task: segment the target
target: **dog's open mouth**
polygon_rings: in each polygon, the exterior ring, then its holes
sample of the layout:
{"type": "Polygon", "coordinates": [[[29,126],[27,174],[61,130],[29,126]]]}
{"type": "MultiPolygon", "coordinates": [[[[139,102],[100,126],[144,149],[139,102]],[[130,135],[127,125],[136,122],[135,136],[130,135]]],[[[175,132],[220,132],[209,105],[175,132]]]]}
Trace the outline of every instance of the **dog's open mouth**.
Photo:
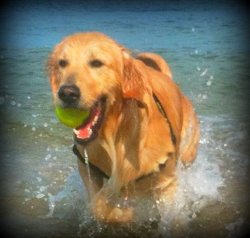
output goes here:
{"type": "Polygon", "coordinates": [[[105,110],[105,103],[106,99],[107,98],[103,97],[95,103],[90,110],[90,114],[86,121],[80,126],[76,128],[73,130],[75,139],[78,143],[83,144],[85,144],[93,140],[98,136],[98,132],[102,124],[104,116],[105,110]]]}

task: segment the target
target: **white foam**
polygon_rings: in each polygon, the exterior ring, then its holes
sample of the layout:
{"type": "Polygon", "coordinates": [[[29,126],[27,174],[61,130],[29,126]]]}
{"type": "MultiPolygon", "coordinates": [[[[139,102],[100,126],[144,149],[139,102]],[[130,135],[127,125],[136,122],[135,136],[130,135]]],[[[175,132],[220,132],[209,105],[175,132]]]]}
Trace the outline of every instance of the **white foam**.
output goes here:
{"type": "Polygon", "coordinates": [[[208,69],[206,68],[200,75],[200,77],[204,77],[207,73],[208,69]]]}
{"type": "Polygon", "coordinates": [[[221,196],[218,190],[219,187],[223,186],[223,179],[218,165],[213,163],[206,158],[204,153],[200,152],[197,158],[195,163],[189,168],[185,168],[179,164],[177,171],[179,182],[174,202],[170,207],[168,204],[161,204],[160,214],[161,216],[161,221],[160,228],[163,235],[166,233],[166,230],[171,229],[173,221],[178,221],[177,225],[182,227],[183,230],[193,218],[195,219],[200,210],[208,204],[212,200],[220,200],[221,196]]]}

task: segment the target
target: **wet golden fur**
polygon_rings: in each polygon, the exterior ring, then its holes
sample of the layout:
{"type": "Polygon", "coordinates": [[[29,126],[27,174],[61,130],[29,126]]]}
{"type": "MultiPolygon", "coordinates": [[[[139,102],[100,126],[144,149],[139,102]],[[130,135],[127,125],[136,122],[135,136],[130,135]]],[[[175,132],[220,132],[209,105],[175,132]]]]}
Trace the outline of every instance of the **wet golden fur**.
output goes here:
{"type": "MultiPolygon", "coordinates": [[[[199,124],[190,101],[183,94],[172,79],[172,74],[167,63],[161,56],[151,53],[143,53],[133,58],[126,49],[104,34],[95,32],[80,33],[67,37],[54,48],[49,60],[49,76],[55,105],[61,103],[56,94],[63,83],[75,83],[80,89],[81,93],[80,106],[89,108],[103,94],[107,95],[105,119],[96,140],[89,144],[87,148],[90,164],[97,168],[91,170],[91,177],[92,181],[90,184],[86,166],[82,162],[78,162],[80,173],[89,192],[92,210],[96,218],[108,222],[127,222],[132,220],[134,215],[133,208],[118,207],[112,202],[116,197],[123,196],[125,200],[135,195],[152,194],[156,199],[173,197],[176,181],[175,169],[177,160],[181,160],[185,165],[190,163],[195,159],[199,137],[199,124]],[[167,121],[160,112],[153,97],[153,93],[158,97],[167,115],[167,121]],[[101,68],[90,67],[89,62],[94,59],[98,59],[105,63],[101,68]],[[67,67],[61,68],[57,63],[62,59],[66,59],[68,63],[67,67]],[[171,137],[171,127],[176,139],[176,144],[171,137]],[[107,181],[103,180],[108,177],[107,181]]],[[[83,154],[84,147],[77,145],[79,151],[83,154]]]]}

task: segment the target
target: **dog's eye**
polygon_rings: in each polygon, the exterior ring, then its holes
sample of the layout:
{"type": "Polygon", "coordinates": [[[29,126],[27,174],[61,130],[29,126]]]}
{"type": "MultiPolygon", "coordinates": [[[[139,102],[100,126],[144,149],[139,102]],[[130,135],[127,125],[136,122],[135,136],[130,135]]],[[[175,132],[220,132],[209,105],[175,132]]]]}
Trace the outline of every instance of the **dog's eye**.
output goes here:
{"type": "Polygon", "coordinates": [[[67,60],[62,59],[58,61],[59,66],[63,68],[67,66],[69,64],[67,60]]]}
{"type": "Polygon", "coordinates": [[[101,61],[97,59],[93,60],[92,59],[89,63],[90,66],[96,68],[98,68],[104,65],[105,64],[101,61]]]}

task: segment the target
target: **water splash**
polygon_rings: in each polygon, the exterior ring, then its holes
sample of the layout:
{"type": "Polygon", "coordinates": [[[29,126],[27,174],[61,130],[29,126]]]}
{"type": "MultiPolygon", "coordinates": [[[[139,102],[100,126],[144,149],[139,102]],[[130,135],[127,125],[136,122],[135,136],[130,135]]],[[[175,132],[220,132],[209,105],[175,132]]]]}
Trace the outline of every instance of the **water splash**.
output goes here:
{"type": "MultiPolygon", "coordinates": [[[[157,211],[158,204],[156,200],[154,203],[147,203],[147,200],[138,200],[138,207],[142,214],[149,211],[148,216],[142,215],[144,221],[137,220],[136,225],[127,225],[125,231],[129,234],[143,234],[143,232],[153,234],[157,237],[161,235],[165,237],[182,237],[177,234],[173,235],[173,231],[181,230],[189,234],[194,230],[205,231],[211,228],[199,225],[204,217],[208,215],[213,217],[216,215],[206,212],[206,208],[212,205],[219,209],[218,215],[222,206],[226,207],[231,206],[231,209],[228,214],[232,213],[231,222],[225,223],[224,229],[225,234],[230,234],[240,229],[245,220],[239,220],[241,215],[237,204],[237,199],[239,195],[237,188],[234,188],[229,201],[227,197],[227,191],[231,189],[228,184],[232,179],[243,178],[246,173],[247,162],[244,153],[236,148],[246,136],[244,129],[244,125],[237,124],[234,120],[223,117],[201,117],[201,136],[198,155],[193,165],[188,168],[184,168],[181,163],[177,165],[177,174],[179,178],[179,183],[174,204],[169,207],[167,204],[157,211]],[[189,225],[194,223],[199,227],[194,229],[189,225]],[[233,208],[232,201],[236,202],[233,208]],[[235,161],[237,157],[237,164],[235,161]],[[145,223],[145,216],[147,220],[145,223]]],[[[101,225],[94,220],[88,208],[87,194],[77,170],[74,170],[67,179],[63,189],[53,195],[49,193],[48,200],[49,212],[46,216],[51,217],[68,218],[74,214],[78,213],[79,223],[79,234],[86,234],[96,236],[99,234],[118,235],[124,227],[114,227],[107,225],[101,225]]],[[[86,152],[84,156],[88,166],[88,156],[86,152]]],[[[39,192],[39,194],[45,194],[46,190],[39,192]]],[[[91,180],[89,168],[88,167],[89,179],[91,180]]],[[[48,154],[49,161],[52,157],[48,154]]]]}
{"type": "Polygon", "coordinates": [[[63,189],[54,195],[50,193],[48,193],[49,200],[48,201],[49,213],[45,216],[47,217],[70,218],[71,216],[75,216],[75,212],[76,213],[80,215],[84,211],[83,207],[85,206],[87,199],[87,193],[85,190],[80,177],[77,170],[74,170],[68,177],[64,186],[63,189]]]}

